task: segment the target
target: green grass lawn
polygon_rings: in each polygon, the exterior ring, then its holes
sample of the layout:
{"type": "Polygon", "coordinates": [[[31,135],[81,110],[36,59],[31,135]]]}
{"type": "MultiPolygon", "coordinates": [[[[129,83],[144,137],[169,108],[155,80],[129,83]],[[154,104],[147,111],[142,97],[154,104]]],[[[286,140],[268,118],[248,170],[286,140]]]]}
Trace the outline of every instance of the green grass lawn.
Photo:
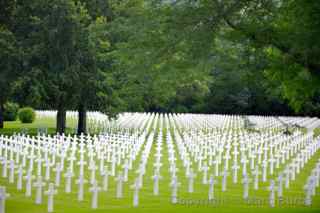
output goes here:
{"type": "MultiPolygon", "coordinates": [[[[56,122],[54,118],[45,118],[39,119],[37,118],[33,123],[29,124],[25,124],[20,122],[19,120],[15,121],[10,121],[4,122],[4,129],[0,129],[0,134],[11,135],[15,133],[19,133],[22,132],[27,131],[28,134],[32,135],[36,135],[38,131],[39,128],[46,128],[48,132],[48,134],[55,134],[56,128],[56,122]]],[[[67,127],[66,132],[69,133],[74,133],[74,128],[76,125],[74,121],[68,118],[67,123],[67,127]]]]}
{"type": "MultiPolygon", "coordinates": [[[[132,206],[133,200],[133,191],[130,187],[133,183],[134,179],[137,175],[133,172],[137,167],[140,156],[135,162],[134,169],[129,172],[129,181],[124,184],[124,198],[120,199],[116,199],[116,184],[112,176],[109,180],[109,191],[99,193],[99,207],[96,211],[91,209],[91,193],[89,193],[89,184],[85,184],[85,199],[82,203],[77,201],[77,187],[74,182],[75,178],[73,178],[72,193],[68,194],[64,193],[64,179],[62,175],[61,180],[61,184],[58,189],[59,193],[55,197],[54,212],[61,213],[72,213],[111,212],[128,213],[132,212],[151,213],[155,212],[168,213],[187,213],[202,212],[207,213],[211,212],[236,213],[257,213],[281,212],[288,213],[320,213],[320,190],[314,198],[312,207],[306,207],[301,203],[273,208],[268,207],[268,193],[267,188],[269,183],[261,184],[259,191],[250,190],[249,195],[251,198],[264,199],[266,203],[259,205],[248,205],[242,199],[242,186],[240,183],[240,175],[238,184],[232,184],[232,179],[231,174],[228,178],[228,190],[225,192],[221,192],[221,177],[216,187],[215,194],[216,198],[225,200],[225,203],[217,205],[193,204],[194,205],[171,204],[170,199],[171,191],[169,186],[170,178],[168,156],[167,148],[164,140],[166,135],[165,130],[163,133],[163,152],[161,174],[163,178],[160,182],[160,196],[154,196],[152,192],[153,184],[151,177],[153,174],[153,158],[155,151],[155,145],[152,146],[150,157],[149,157],[143,186],[139,194],[139,206],[135,208],[132,206]]],[[[33,190],[31,199],[24,196],[24,188],[21,192],[16,190],[16,184],[8,184],[7,179],[0,178],[0,185],[5,185],[11,196],[6,202],[6,213],[43,213],[47,212],[47,201],[45,196],[43,205],[34,205],[35,190],[33,190]]],[[[207,201],[208,185],[201,184],[201,176],[199,172],[194,186],[195,192],[191,194],[187,192],[187,180],[185,177],[180,158],[177,162],[179,182],[181,182],[181,186],[178,191],[178,198],[187,200],[200,201],[207,201]]],[[[315,165],[316,161],[320,158],[320,152],[318,152],[308,163],[297,177],[295,182],[291,182],[290,190],[284,190],[284,197],[292,199],[298,198],[303,200],[304,196],[302,189],[311,170],[315,165]]],[[[53,133],[55,124],[54,120],[45,119],[47,120],[37,120],[35,123],[26,125],[18,122],[10,122],[6,123],[6,129],[9,133],[15,131],[19,132],[20,128],[28,128],[34,132],[39,127],[47,126],[53,133]]],[[[86,174],[88,180],[90,174],[87,170],[86,174]]],[[[54,173],[51,173],[51,178],[54,179],[54,173]]]]}
{"type": "Polygon", "coordinates": [[[315,130],[314,128],[314,135],[315,137],[320,135],[320,128],[316,128],[315,130]]]}

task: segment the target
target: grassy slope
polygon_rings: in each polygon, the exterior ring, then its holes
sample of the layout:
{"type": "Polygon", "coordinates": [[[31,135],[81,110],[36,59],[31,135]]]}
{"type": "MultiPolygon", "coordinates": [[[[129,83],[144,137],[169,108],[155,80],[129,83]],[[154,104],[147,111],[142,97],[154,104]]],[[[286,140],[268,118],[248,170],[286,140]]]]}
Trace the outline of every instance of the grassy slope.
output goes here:
{"type": "MultiPolygon", "coordinates": [[[[156,148],[152,145],[151,154],[148,160],[147,168],[143,187],[140,191],[140,205],[136,208],[132,207],[133,192],[130,186],[136,176],[132,170],[129,174],[129,182],[125,183],[124,188],[124,198],[120,199],[115,199],[116,189],[115,182],[112,177],[110,179],[109,192],[99,192],[99,207],[96,211],[90,209],[91,196],[88,192],[88,183],[85,189],[85,201],[81,202],[77,202],[77,193],[76,186],[73,181],[73,189],[72,194],[64,194],[64,181],[63,177],[61,185],[58,189],[59,193],[55,198],[54,212],[61,213],[118,212],[120,213],[135,212],[147,213],[152,212],[164,212],[168,213],[179,212],[189,213],[194,212],[223,212],[228,213],[241,212],[284,212],[297,213],[320,212],[320,200],[319,191],[313,202],[314,207],[308,208],[301,205],[297,205],[290,207],[279,207],[272,209],[266,205],[258,206],[249,206],[241,202],[237,204],[233,202],[224,204],[220,206],[192,205],[194,206],[176,205],[170,204],[170,189],[169,187],[170,175],[168,171],[167,148],[163,139],[163,153],[161,173],[163,177],[160,183],[160,197],[155,197],[152,193],[152,182],[151,178],[153,171],[153,154],[156,148]]],[[[34,200],[35,190],[31,199],[24,196],[24,190],[17,192],[15,184],[8,184],[7,180],[0,177],[0,185],[5,185],[12,196],[6,202],[7,213],[46,213],[46,197],[44,197],[44,204],[38,206],[34,204],[34,200]]],[[[195,186],[195,191],[192,195],[187,192],[187,181],[184,177],[184,171],[181,167],[181,160],[177,160],[177,166],[181,169],[178,173],[179,181],[183,184],[179,189],[178,197],[185,199],[196,199],[207,200],[208,186],[200,184],[201,176],[198,172],[198,174],[195,186]]],[[[295,197],[303,198],[303,193],[302,188],[315,163],[320,157],[319,151],[306,166],[297,178],[295,182],[291,182],[290,191],[284,191],[284,195],[292,198],[295,197]]],[[[221,183],[216,184],[216,197],[226,199],[234,198],[241,200],[242,190],[241,184],[232,185],[231,180],[231,175],[228,178],[228,188],[227,192],[221,193],[221,183]]],[[[267,184],[261,186],[257,192],[250,190],[249,195],[268,199],[268,193],[266,190],[267,184]]],[[[45,124],[49,127],[54,127],[54,122],[49,120],[41,121],[39,120],[28,127],[32,129],[45,124]]],[[[19,129],[19,123],[11,123],[6,126],[11,129],[19,129]]],[[[133,166],[137,168],[138,159],[133,166]]],[[[165,138],[166,133],[162,134],[165,138]]],[[[51,178],[54,178],[53,172],[51,178]]]]}

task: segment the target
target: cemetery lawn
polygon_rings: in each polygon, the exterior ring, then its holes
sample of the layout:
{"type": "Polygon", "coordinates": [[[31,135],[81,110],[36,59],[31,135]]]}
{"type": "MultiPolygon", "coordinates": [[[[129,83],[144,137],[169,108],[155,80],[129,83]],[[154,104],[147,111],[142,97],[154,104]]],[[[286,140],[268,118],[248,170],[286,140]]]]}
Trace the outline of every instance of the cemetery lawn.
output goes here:
{"type": "MultiPolygon", "coordinates": [[[[0,136],[1,134],[8,135],[12,135],[16,133],[19,133],[27,131],[28,135],[37,135],[38,129],[41,128],[47,128],[48,134],[55,134],[56,128],[56,123],[55,119],[51,118],[42,118],[38,119],[38,117],[34,122],[30,124],[26,124],[22,123],[18,120],[14,121],[8,121],[4,122],[4,129],[0,129],[0,136]]],[[[73,132],[71,127],[76,125],[74,121],[69,119],[68,121],[67,119],[67,133],[71,133],[73,132]]]]}
{"type": "MultiPolygon", "coordinates": [[[[139,207],[132,207],[133,191],[130,187],[133,183],[134,175],[129,172],[129,182],[124,184],[124,197],[121,199],[115,199],[116,189],[116,184],[112,177],[110,177],[110,183],[108,192],[99,192],[99,208],[95,210],[90,209],[91,201],[91,195],[88,191],[88,184],[85,185],[85,199],[82,203],[77,201],[77,187],[73,182],[71,194],[64,194],[64,179],[62,178],[61,186],[57,189],[59,193],[54,197],[54,212],[59,213],[90,213],[94,212],[101,213],[105,212],[126,213],[140,212],[143,213],[152,213],[156,212],[165,213],[192,213],[196,212],[207,213],[213,212],[222,213],[267,213],[271,212],[276,213],[320,213],[320,196],[317,195],[313,197],[313,207],[306,207],[302,204],[293,204],[292,206],[271,208],[268,207],[268,199],[267,184],[260,185],[260,189],[256,192],[250,190],[249,194],[265,199],[266,203],[261,206],[253,204],[252,205],[244,204],[241,200],[242,187],[238,184],[233,186],[230,175],[228,178],[228,188],[227,192],[220,192],[221,184],[217,185],[215,196],[218,198],[234,200],[229,203],[225,202],[224,204],[218,205],[192,204],[194,205],[170,204],[170,198],[169,181],[168,162],[164,161],[164,165],[161,168],[161,174],[163,178],[160,182],[160,195],[157,197],[152,195],[152,164],[148,163],[145,177],[144,178],[144,185],[139,194],[139,207]],[[239,198],[240,202],[236,203],[239,198]]],[[[43,205],[34,205],[35,195],[35,191],[33,188],[32,198],[26,198],[24,194],[24,188],[21,192],[16,190],[16,184],[8,184],[6,179],[0,178],[0,185],[5,185],[11,195],[6,202],[7,213],[47,213],[47,198],[45,195],[43,205]]],[[[320,153],[317,153],[308,163],[302,172],[298,175],[296,180],[291,185],[289,191],[284,190],[284,195],[291,198],[304,198],[302,188],[309,173],[314,166],[316,161],[320,158],[320,153]]],[[[194,193],[190,195],[187,191],[187,183],[185,179],[181,179],[184,174],[180,173],[180,181],[182,185],[179,189],[179,197],[183,199],[191,199],[195,201],[200,200],[205,201],[207,197],[207,186],[198,183],[200,177],[198,174],[194,193]]],[[[168,156],[165,150],[164,158],[168,156]]]]}
{"type": "MultiPolygon", "coordinates": [[[[143,186],[139,193],[139,206],[135,208],[132,204],[133,198],[133,191],[130,187],[133,183],[136,176],[133,172],[129,172],[129,181],[124,184],[124,196],[121,200],[116,198],[116,183],[112,176],[109,180],[109,190],[106,192],[101,191],[99,194],[99,206],[97,210],[90,209],[91,201],[91,193],[89,193],[89,184],[85,184],[85,198],[83,202],[77,202],[77,188],[73,178],[72,189],[72,193],[68,194],[64,193],[64,178],[61,179],[61,185],[57,189],[59,193],[54,197],[54,212],[59,213],[89,213],[94,212],[101,213],[105,212],[128,213],[138,212],[145,213],[152,213],[156,212],[165,213],[192,213],[196,212],[207,213],[215,212],[220,213],[267,213],[271,212],[278,213],[320,213],[320,192],[318,187],[317,195],[313,197],[313,207],[305,207],[303,204],[304,195],[303,188],[307,178],[315,164],[320,158],[320,152],[316,153],[312,158],[305,166],[303,170],[290,185],[290,190],[284,190],[284,196],[293,199],[298,198],[300,203],[273,208],[268,208],[268,197],[269,193],[267,189],[269,182],[265,183],[260,183],[260,187],[258,191],[250,190],[249,195],[258,199],[263,199],[262,204],[255,203],[247,204],[242,200],[242,184],[232,184],[232,178],[230,174],[228,177],[228,190],[225,192],[221,192],[221,182],[215,186],[215,195],[217,199],[221,199],[224,203],[215,205],[202,203],[206,201],[208,193],[208,186],[200,183],[201,175],[197,175],[194,187],[195,191],[191,195],[187,191],[187,181],[182,170],[178,170],[179,181],[182,184],[178,191],[178,199],[192,200],[195,204],[170,204],[171,191],[169,185],[170,179],[168,156],[167,150],[164,143],[162,168],[161,169],[161,174],[163,178],[160,182],[160,196],[154,196],[152,190],[153,181],[151,179],[153,172],[153,159],[149,159],[146,169],[143,186]]],[[[26,198],[24,194],[25,190],[19,191],[16,190],[16,183],[12,184],[8,183],[7,179],[0,177],[0,185],[5,186],[10,195],[6,202],[6,213],[47,213],[47,197],[44,196],[43,205],[35,205],[35,190],[33,187],[32,198],[26,198]]],[[[32,124],[22,124],[19,122],[6,122],[6,127],[0,134],[6,132],[10,134],[17,132],[23,128],[27,128],[33,133],[37,133],[37,128],[45,126],[49,128],[49,133],[53,133],[55,124],[54,119],[45,119],[41,120],[37,120],[32,124]]],[[[177,161],[177,167],[182,169],[182,162],[180,158],[177,161]]],[[[139,160],[135,160],[134,169],[137,169],[139,160]]],[[[156,151],[153,145],[151,151],[151,157],[156,151]]],[[[87,171],[86,175],[88,180],[89,175],[87,171]]],[[[167,135],[164,131],[163,136],[167,135]]]]}
{"type": "Polygon", "coordinates": [[[320,135],[320,128],[316,128],[315,130],[314,128],[314,136],[316,137],[320,135]]]}

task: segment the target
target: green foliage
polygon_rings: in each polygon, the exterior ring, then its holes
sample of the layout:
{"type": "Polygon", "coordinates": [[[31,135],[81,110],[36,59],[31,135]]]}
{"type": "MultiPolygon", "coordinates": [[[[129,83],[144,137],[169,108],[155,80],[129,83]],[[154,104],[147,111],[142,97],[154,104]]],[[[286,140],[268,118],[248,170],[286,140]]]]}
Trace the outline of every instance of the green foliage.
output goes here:
{"type": "Polygon", "coordinates": [[[306,114],[319,115],[320,76],[319,71],[320,39],[320,1],[289,0],[271,1],[259,0],[255,1],[239,0],[211,1],[204,0],[194,1],[97,0],[31,0],[29,1],[11,1],[0,3],[0,104],[12,100],[21,104],[38,108],[75,109],[81,104],[88,110],[99,110],[113,116],[122,111],[195,112],[214,113],[289,114],[306,114]]]}
{"type": "Polygon", "coordinates": [[[0,26],[0,80],[0,103],[4,104],[9,97],[11,90],[10,92],[10,87],[12,83],[17,77],[17,60],[18,52],[16,46],[16,40],[14,34],[9,30],[5,27],[0,26]]]}
{"type": "Polygon", "coordinates": [[[7,102],[4,106],[4,114],[3,114],[5,122],[6,121],[15,121],[17,118],[19,107],[19,105],[15,103],[11,102],[7,102]]]}
{"type": "Polygon", "coordinates": [[[0,1],[0,26],[10,26],[10,25],[12,21],[12,13],[13,13],[16,2],[17,1],[10,0],[6,0],[8,1],[0,1]]]}
{"type": "Polygon", "coordinates": [[[34,122],[35,118],[36,118],[36,114],[33,108],[29,107],[23,107],[25,108],[21,108],[18,112],[18,114],[19,120],[23,123],[30,123],[34,122]]]}
{"type": "Polygon", "coordinates": [[[236,38],[236,42],[241,42],[240,38],[250,41],[250,45],[257,47],[265,54],[269,66],[265,68],[265,72],[270,81],[276,82],[281,88],[282,98],[289,101],[289,105],[297,112],[306,113],[306,107],[312,103],[317,106],[317,103],[313,101],[320,89],[319,83],[320,77],[320,66],[318,58],[320,51],[320,41],[319,37],[320,29],[319,21],[320,2],[316,0],[307,1],[301,0],[293,1],[287,0],[281,1],[263,1],[259,4],[253,4],[241,14],[237,14],[226,18],[228,25],[236,34],[232,39],[236,38]]]}

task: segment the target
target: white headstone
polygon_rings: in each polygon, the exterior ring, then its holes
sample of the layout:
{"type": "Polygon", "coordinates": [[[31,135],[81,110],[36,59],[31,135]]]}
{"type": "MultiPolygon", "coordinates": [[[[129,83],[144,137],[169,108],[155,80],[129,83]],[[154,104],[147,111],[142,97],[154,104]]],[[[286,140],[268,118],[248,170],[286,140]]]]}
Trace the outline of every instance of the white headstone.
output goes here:
{"type": "Polygon", "coordinates": [[[50,213],[53,212],[54,206],[54,195],[57,194],[57,190],[55,190],[54,185],[55,184],[51,183],[49,185],[48,191],[45,192],[45,193],[48,197],[47,211],[50,213]]]}
{"type": "Polygon", "coordinates": [[[36,181],[33,185],[35,188],[36,186],[36,194],[35,203],[38,204],[42,204],[42,197],[43,187],[45,186],[45,182],[42,180],[42,176],[38,176],[36,181]]]}
{"type": "Polygon", "coordinates": [[[98,207],[98,192],[102,189],[98,186],[97,182],[94,182],[91,187],[90,189],[89,189],[92,194],[91,207],[93,209],[97,209],[98,207]]]}
{"type": "Polygon", "coordinates": [[[123,183],[124,179],[121,171],[120,173],[119,171],[118,176],[116,179],[117,183],[116,197],[118,198],[122,198],[123,196],[123,183]]]}
{"type": "Polygon", "coordinates": [[[216,183],[215,178],[214,180],[214,175],[211,175],[209,181],[209,189],[208,198],[209,200],[213,200],[214,198],[214,186],[216,183]]]}
{"type": "Polygon", "coordinates": [[[5,213],[5,202],[6,198],[10,197],[8,196],[10,195],[6,193],[6,188],[2,186],[0,188],[0,213],[5,213]]]}

